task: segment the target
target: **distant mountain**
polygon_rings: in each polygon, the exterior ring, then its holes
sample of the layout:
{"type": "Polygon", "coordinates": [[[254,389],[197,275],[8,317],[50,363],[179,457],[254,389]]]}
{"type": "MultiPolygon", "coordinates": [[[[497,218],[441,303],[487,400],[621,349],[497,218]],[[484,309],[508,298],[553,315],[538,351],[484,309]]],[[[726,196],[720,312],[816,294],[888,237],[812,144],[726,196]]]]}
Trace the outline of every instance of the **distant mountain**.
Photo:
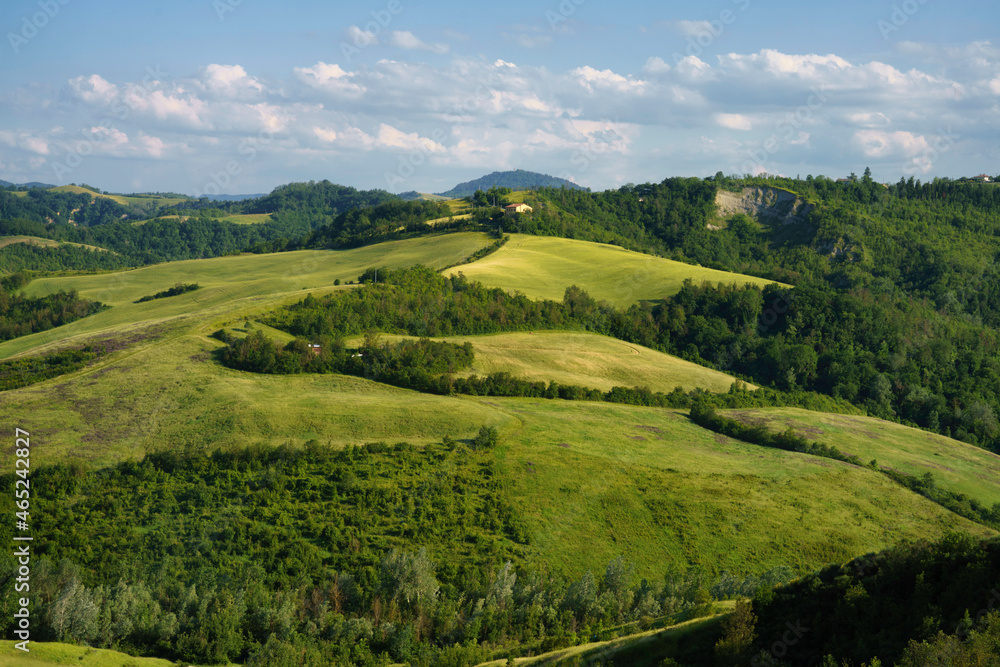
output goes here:
{"type": "Polygon", "coordinates": [[[266,192],[257,194],[219,195],[202,195],[203,198],[206,198],[212,201],[243,201],[253,199],[258,199],[267,196],[266,192]]]}
{"type": "Polygon", "coordinates": [[[441,196],[452,198],[460,198],[473,195],[477,190],[489,190],[492,186],[508,187],[514,190],[521,190],[545,187],[566,188],[582,190],[587,189],[568,180],[544,174],[519,169],[514,171],[496,172],[475,180],[459,184],[447,192],[437,193],[441,196]]]}
{"type": "Polygon", "coordinates": [[[55,187],[54,185],[37,182],[31,182],[23,184],[17,184],[5,181],[0,179],[0,187],[9,187],[13,186],[15,187],[38,188],[49,189],[55,187]]]}

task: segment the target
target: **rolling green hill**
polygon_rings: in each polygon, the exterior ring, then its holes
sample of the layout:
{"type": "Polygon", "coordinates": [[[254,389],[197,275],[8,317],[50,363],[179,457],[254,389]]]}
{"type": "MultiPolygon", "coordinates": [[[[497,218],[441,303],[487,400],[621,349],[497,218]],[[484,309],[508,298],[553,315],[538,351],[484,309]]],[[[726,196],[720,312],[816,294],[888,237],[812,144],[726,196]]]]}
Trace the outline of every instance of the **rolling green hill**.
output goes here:
{"type": "MultiPolygon", "coordinates": [[[[316,440],[338,446],[381,440],[437,441],[445,435],[469,439],[482,424],[496,426],[504,436],[503,467],[533,533],[539,559],[562,572],[578,572],[624,553],[646,572],[656,572],[666,562],[700,563],[714,569],[764,569],[785,563],[801,570],[955,525],[954,516],[869,471],[801,455],[771,451],[721,438],[692,424],[681,412],[616,405],[537,400],[429,396],[343,376],[261,376],[224,369],[212,355],[222,345],[207,335],[221,326],[236,328],[278,304],[300,298],[304,290],[330,290],[333,279],[353,279],[368,266],[436,262],[465,256],[488,243],[482,234],[451,234],[344,251],[313,251],[169,263],[118,274],[39,279],[28,286],[29,295],[72,288],[113,308],[65,327],[0,344],[2,356],[55,348],[96,338],[117,340],[124,348],[88,370],[4,394],[0,417],[12,422],[29,415],[32,430],[53,435],[39,439],[39,462],[78,461],[102,464],[140,456],[168,442],[212,449],[258,443],[270,446],[316,440]],[[137,305],[134,300],[183,281],[200,283],[201,290],[137,305]],[[777,529],[800,521],[825,527],[775,539],[777,529]],[[855,496],[856,488],[866,488],[868,501],[855,496]]],[[[467,339],[482,345],[481,371],[501,368],[590,385],[660,382],[663,389],[690,382],[728,388],[729,378],[648,350],[632,355],[633,346],[585,333],[521,334],[467,339]]],[[[591,253],[634,254],[598,246],[591,253]]],[[[970,531],[987,531],[959,520],[970,531]]]]}
{"type": "Polygon", "coordinates": [[[29,236],[8,236],[4,237],[0,237],[0,248],[15,244],[22,243],[40,246],[41,247],[58,247],[63,245],[72,246],[93,250],[108,252],[106,249],[95,246],[68,242],[60,242],[45,238],[29,236]]]}
{"type": "MultiPolygon", "coordinates": [[[[535,381],[555,381],[560,384],[580,386],[608,391],[615,387],[647,387],[653,391],[668,393],[678,386],[690,391],[699,388],[719,393],[727,392],[736,378],[651,349],[597,334],[582,332],[546,332],[541,331],[481,336],[459,336],[435,339],[460,344],[470,342],[474,346],[476,358],[471,368],[457,375],[485,375],[502,372],[535,381]]],[[[389,342],[407,337],[403,336],[383,336],[389,342]]],[[[273,336],[283,340],[292,338],[286,334],[273,336]]],[[[355,338],[347,343],[360,345],[361,341],[355,338]]]]}
{"type": "MultiPolygon", "coordinates": [[[[0,344],[0,360],[102,341],[113,350],[91,366],[45,382],[0,394],[0,419],[33,432],[32,465],[82,464],[79,472],[141,459],[150,452],[177,452],[207,468],[230,456],[248,463],[217,474],[246,475],[223,504],[211,484],[177,488],[177,498],[153,496],[170,473],[169,463],[122,466],[106,476],[135,479],[135,492],[150,502],[138,534],[169,556],[162,561],[196,581],[224,582],[233,573],[210,569],[182,571],[180,560],[209,552],[265,520],[245,510],[244,496],[285,508],[308,502],[320,509],[295,533],[309,548],[274,546],[273,555],[289,592],[288,607],[301,617],[333,599],[327,572],[314,563],[350,549],[365,526],[338,524],[333,502],[369,502],[371,511],[406,517],[385,543],[446,554],[440,534],[427,527],[455,517],[431,504],[434,490],[462,505],[464,490],[450,475],[465,451],[475,451],[477,465],[488,472],[490,508],[509,509],[527,539],[507,551],[492,551],[508,534],[457,530],[450,550],[479,558],[490,566],[466,572],[441,559],[443,607],[465,605],[455,627],[472,623],[477,595],[494,585],[491,555],[512,553],[516,566],[543,577],[576,582],[587,571],[599,573],[619,555],[635,566],[635,575],[660,585],[666,573],[698,568],[709,574],[757,574],[783,566],[800,574],[865,553],[958,530],[976,537],[996,536],[996,531],[959,517],[871,468],[736,441],[701,428],[684,411],[582,401],[433,395],[393,388],[366,379],[334,375],[260,375],[230,370],[218,362],[222,344],[210,335],[222,326],[242,334],[258,329],[285,342],[289,336],[254,322],[275,308],[312,295],[359,288],[344,284],[371,267],[449,266],[491,244],[485,233],[453,233],[337,251],[312,250],[166,263],[126,272],[41,278],[26,287],[28,296],[73,289],[112,308],[65,326],[0,344]],[[399,482],[416,459],[400,454],[398,468],[388,454],[376,467],[357,466],[357,478],[302,472],[291,452],[357,446],[377,441],[411,443],[430,458],[425,478],[409,487],[399,482]],[[222,508],[238,520],[183,539],[156,518],[157,503],[167,503],[192,524],[222,508]],[[199,290],[138,305],[134,301],[180,283],[199,283],[199,290]],[[253,470],[253,450],[279,454],[253,470]],[[499,441],[489,449],[478,441],[492,427],[499,441]],[[471,593],[453,586],[466,578],[471,593]],[[199,455],[221,450],[218,460],[199,455]]],[[[518,235],[486,258],[448,270],[494,286],[556,301],[572,283],[619,307],[676,294],[684,281],[765,285],[768,281],[576,240],[518,235]]],[[[725,392],[732,376],[648,349],[588,332],[539,332],[447,338],[476,348],[475,373],[508,372],[531,379],[599,388],[639,385],[666,392],[678,386],[725,392]]],[[[963,443],[877,419],[780,408],[727,411],[734,418],[796,433],[911,475],[932,472],[941,486],[988,504],[1000,502],[1000,457],[963,443]]],[[[386,554],[355,555],[365,566],[349,573],[363,590],[350,613],[386,620],[375,601],[386,554]]],[[[536,662],[604,654],[628,662],[627,650],[675,639],[683,629],[554,653],[536,662]]],[[[728,292],[716,302],[701,292],[689,295],[689,323],[705,313],[738,321],[728,292]]],[[[118,505],[68,497],[57,501],[110,518],[118,505]]],[[[802,378],[827,361],[795,348],[802,378]]],[[[95,545],[126,550],[131,527],[113,540],[96,534],[95,545]]],[[[884,355],[900,367],[917,362],[888,344],[884,355]]],[[[817,303],[811,323],[822,320],[822,292],[795,287],[817,303]]],[[[94,661],[54,646],[51,661],[94,661]]],[[[948,346],[934,341],[926,353],[948,358],[948,346]]],[[[859,340],[884,322],[858,322],[859,340]]],[[[545,620],[569,610],[549,600],[545,620]]],[[[711,339],[699,342],[704,359],[719,346],[711,339]]],[[[589,613],[585,633],[602,623],[598,611],[589,613]]],[[[759,335],[744,321],[732,330],[742,336],[759,335]]],[[[797,321],[781,334],[790,338],[807,324],[797,321]]],[[[496,620],[503,603],[481,604],[496,620]]],[[[396,599],[396,622],[408,623],[396,599]]],[[[279,514],[278,525],[299,529],[279,514]]],[[[102,573],[85,572],[92,586],[102,573]]],[[[795,391],[795,374],[783,374],[795,391]]],[[[390,299],[373,308],[392,309],[390,299]]]]}
{"type": "MultiPolygon", "coordinates": [[[[409,550],[461,554],[459,565],[443,559],[434,564],[451,582],[464,580],[458,568],[486,562],[500,549],[530,571],[572,582],[620,557],[634,566],[635,577],[659,583],[667,572],[752,575],[783,567],[800,574],[865,553],[957,530],[982,538],[997,532],[965,520],[868,468],[739,442],[704,430],[682,411],[583,401],[428,395],[340,375],[260,375],[227,369],[217,359],[223,344],[210,335],[222,326],[245,334],[257,317],[306,295],[358,288],[332,282],[352,280],[371,266],[452,265],[491,243],[485,234],[456,232],[341,251],[306,251],[167,263],[126,272],[43,278],[27,286],[32,296],[68,288],[112,306],[109,310],[54,330],[0,344],[0,359],[105,340],[114,350],[91,367],[0,395],[0,419],[32,432],[32,465],[82,464],[84,470],[177,453],[196,462],[204,452],[224,451],[218,462],[247,451],[341,449],[373,442],[409,442],[440,459],[415,486],[400,486],[411,463],[360,469],[357,480],[297,476],[295,461],[272,461],[257,472],[230,470],[247,478],[224,503],[213,496],[217,483],[179,488],[175,500],[153,496],[169,472],[169,464],[115,467],[115,479],[134,479],[136,486],[121,488],[147,502],[140,529],[93,543],[122,562],[130,537],[143,545],[146,562],[160,562],[153,548],[170,549],[172,567],[269,521],[292,531],[299,524],[244,512],[244,494],[279,509],[308,501],[321,509],[350,496],[372,503],[372,511],[411,512],[398,531],[378,538],[409,550]],[[461,505],[465,491],[451,476],[456,461],[474,447],[483,429],[495,428],[499,444],[474,454],[488,470],[490,507],[507,509],[520,537],[458,528],[449,543],[427,527],[455,516],[425,505],[431,489],[443,489],[461,505]],[[139,304],[135,300],[180,283],[199,283],[199,290],[139,304]],[[228,519],[184,538],[187,522],[212,521],[221,505],[228,519]],[[158,503],[166,503],[184,522],[157,517],[158,503]],[[407,497],[393,510],[379,510],[394,493],[407,497]]],[[[678,384],[725,391],[731,377],[603,336],[579,332],[524,333],[464,338],[478,348],[477,372],[507,371],[541,379],[592,386],[642,384],[668,391],[678,384]]],[[[691,274],[732,281],[736,276],[583,242],[518,236],[504,248],[494,281],[537,263],[538,293],[566,279],[620,303],[652,297],[691,274]]],[[[820,429],[845,451],[863,444],[885,465],[914,466],[955,454],[948,483],[985,499],[1000,496],[992,461],[952,442],[909,429],[798,411],[786,413],[808,428],[820,429]]],[[[315,564],[347,551],[363,526],[337,524],[337,512],[317,510],[296,535],[304,544],[272,552],[287,582],[322,579],[330,573],[315,564]]],[[[611,644],[569,650],[580,657],[602,652],[624,659],[646,646],[661,651],[689,630],[682,628],[611,644]]],[[[365,554],[369,568],[348,573],[375,595],[381,554],[365,554]]],[[[106,518],[118,509],[89,496],[75,501],[106,518]]],[[[443,604],[460,604],[454,587],[441,591],[443,604]]],[[[115,585],[93,570],[88,585],[115,585]]],[[[196,576],[229,577],[207,565],[196,576]]],[[[66,511],[75,512],[70,499],[51,499],[66,511]]],[[[295,596],[288,609],[304,610],[307,604],[295,596]]],[[[471,273],[495,258],[461,267],[471,273]]],[[[355,614],[372,614],[356,600],[355,614]]]]}
{"type": "Polygon", "coordinates": [[[684,280],[691,278],[697,285],[702,282],[765,285],[773,281],[690,265],[625,250],[620,247],[565,239],[514,234],[504,247],[480,261],[454,269],[452,273],[462,272],[469,278],[488,285],[521,292],[532,298],[562,299],[565,288],[575,284],[599,300],[605,300],[616,306],[625,307],[642,300],[657,300],[678,292],[684,280]]]}
{"type": "Polygon", "coordinates": [[[789,428],[809,440],[835,446],[845,453],[856,455],[865,462],[875,459],[882,465],[916,477],[931,472],[942,488],[969,496],[988,506],[1000,502],[1000,456],[953,439],[879,419],[849,415],[833,415],[791,408],[775,408],[728,411],[726,416],[748,424],[761,423],[773,430],[782,431],[789,428]]]}
{"type": "Polygon", "coordinates": [[[372,265],[403,266],[421,263],[446,265],[456,263],[488,244],[486,236],[475,232],[425,237],[408,241],[393,242],[346,251],[304,251],[265,255],[251,255],[166,263],[129,271],[86,276],[54,277],[35,280],[25,289],[28,295],[44,295],[75,288],[82,296],[114,307],[95,318],[87,318],[55,331],[10,341],[0,346],[0,359],[46,344],[60,344],[78,337],[144,322],[159,323],[168,318],[189,318],[197,313],[221,314],[240,309],[261,310],[284,299],[304,296],[303,289],[333,289],[333,280],[352,281],[372,265]],[[139,298],[171,287],[178,283],[199,283],[203,289],[178,297],[134,304],[139,298]]]}
{"type": "Polygon", "coordinates": [[[67,192],[75,194],[88,194],[95,198],[106,198],[126,206],[132,205],[142,208],[153,206],[174,206],[187,201],[194,201],[188,198],[175,198],[155,196],[142,196],[112,195],[100,193],[78,186],[68,185],[51,188],[52,192],[67,192]]]}

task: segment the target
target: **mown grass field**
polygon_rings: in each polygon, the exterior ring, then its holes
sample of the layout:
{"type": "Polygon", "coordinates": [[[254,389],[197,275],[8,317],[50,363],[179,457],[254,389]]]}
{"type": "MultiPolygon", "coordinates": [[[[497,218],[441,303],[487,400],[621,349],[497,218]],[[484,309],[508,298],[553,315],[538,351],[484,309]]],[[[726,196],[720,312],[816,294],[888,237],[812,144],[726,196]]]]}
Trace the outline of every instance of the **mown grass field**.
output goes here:
{"type": "Polygon", "coordinates": [[[462,272],[468,277],[488,285],[521,292],[530,297],[561,300],[566,288],[574,284],[584,289],[597,300],[604,300],[618,307],[626,307],[638,301],[662,299],[679,291],[685,279],[690,278],[696,282],[727,283],[765,285],[772,282],[764,279],[695,266],[630,251],[614,246],[566,239],[513,234],[510,241],[496,252],[468,266],[456,267],[451,273],[462,272]]]}
{"type": "Polygon", "coordinates": [[[50,667],[54,665],[78,665],[82,667],[174,667],[175,663],[167,660],[152,658],[137,658],[123,653],[102,649],[98,649],[61,643],[41,643],[32,641],[29,645],[30,652],[26,653],[14,648],[15,641],[0,641],[0,666],[35,667],[50,667]]]}
{"type": "Polygon", "coordinates": [[[11,193],[15,196],[22,197],[26,197],[28,193],[27,191],[11,191],[11,193]]]}
{"type": "Polygon", "coordinates": [[[877,460],[880,466],[892,468],[908,474],[918,476],[931,472],[939,485],[946,490],[964,494],[987,505],[1000,502],[1000,456],[980,448],[946,437],[875,418],[821,413],[791,408],[727,411],[727,416],[748,423],[763,423],[773,430],[784,430],[790,427],[798,434],[810,440],[837,447],[843,452],[856,455],[863,461],[877,460]]]}
{"type": "MultiPolygon", "coordinates": [[[[463,336],[435,339],[449,341],[457,344],[472,343],[476,352],[473,367],[457,375],[464,376],[504,372],[534,381],[553,381],[565,385],[576,385],[608,391],[616,386],[633,387],[647,387],[654,391],[669,392],[679,385],[689,391],[699,387],[714,392],[726,392],[737,378],[639,345],[627,343],[607,336],[586,332],[547,331],[543,332],[523,332],[483,336],[463,336]]],[[[406,338],[402,336],[383,336],[386,342],[406,338]]],[[[354,338],[348,344],[360,345],[362,339],[354,338]]],[[[276,335],[272,338],[288,339],[276,335]]]]}

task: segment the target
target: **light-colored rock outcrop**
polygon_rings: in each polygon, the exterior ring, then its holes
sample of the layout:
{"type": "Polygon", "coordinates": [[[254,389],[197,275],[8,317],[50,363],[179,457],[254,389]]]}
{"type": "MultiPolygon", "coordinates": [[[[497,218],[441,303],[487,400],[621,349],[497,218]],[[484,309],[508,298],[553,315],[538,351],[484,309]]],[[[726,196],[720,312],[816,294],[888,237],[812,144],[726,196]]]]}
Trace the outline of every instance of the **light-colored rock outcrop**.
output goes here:
{"type": "Polygon", "coordinates": [[[803,223],[812,206],[788,191],[766,187],[747,187],[740,193],[720,190],[717,194],[716,201],[720,216],[727,218],[738,213],[743,213],[758,220],[783,224],[803,223]]]}

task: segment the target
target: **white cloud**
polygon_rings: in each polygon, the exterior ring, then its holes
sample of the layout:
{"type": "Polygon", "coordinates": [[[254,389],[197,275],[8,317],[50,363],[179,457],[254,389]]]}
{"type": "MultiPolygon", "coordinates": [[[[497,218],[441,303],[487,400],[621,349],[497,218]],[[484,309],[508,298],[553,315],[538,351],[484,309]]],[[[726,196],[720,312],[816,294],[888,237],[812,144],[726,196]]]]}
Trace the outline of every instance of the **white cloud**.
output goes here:
{"type": "Polygon", "coordinates": [[[911,158],[919,154],[930,152],[930,146],[926,138],[906,131],[897,131],[891,132],[876,130],[859,130],[854,135],[853,140],[865,156],[874,158],[895,157],[911,158]]]}
{"type": "Polygon", "coordinates": [[[312,67],[302,68],[294,68],[294,72],[297,78],[311,87],[337,93],[355,96],[363,92],[363,88],[354,82],[355,74],[344,70],[337,64],[329,64],[321,61],[312,67]]]}
{"type": "Polygon", "coordinates": [[[883,127],[891,124],[891,119],[885,114],[881,112],[876,112],[864,111],[853,113],[848,115],[849,122],[855,125],[867,127],[883,127]]]}
{"type": "Polygon", "coordinates": [[[327,143],[331,143],[337,140],[338,136],[337,132],[333,130],[317,127],[313,129],[314,134],[322,141],[327,143]]]}
{"type": "Polygon", "coordinates": [[[697,37],[703,35],[715,35],[715,32],[710,21],[706,20],[695,21],[685,20],[679,20],[676,24],[682,34],[689,37],[697,37]]]}
{"type": "Polygon", "coordinates": [[[449,49],[448,45],[443,43],[429,44],[423,42],[411,32],[407,31],[393,31],[389,37],[389,44],[398,48],[423,51],[439,54],[447,53],[449,49]]]}
{"type": "Polygon", "coordinates": [[[650,74],[662,74],[670,72],[672,68],[661,57],[650,57],[644,66],[643,71],[650,74]]]}
{"type": "Polygon", "coordinates": [[[0,143],[3,143],[13,148],[18,148],[36,155],[48,156],[51,152],[50,147],[50,140],[30,132],[22,131],[0,131],[0,143]]]}
{"type": "Polygon", "coordinates": [[[720,126],[729,129],[745,131],[752,130],[753,126],[750,120],[741,114],[717,113],[715,116],[715,122],[720,126]]]}
{"type": "Polygon", "coordinates": [[[512,38],[520,46],[527,49],[545,48],[551,45],[554,40],[551,35],[543,34],[522,33],[515,33],[512,38]]]}
{"type": "Polygon", "coordinates": [[[380,44],[377,36],[375,32],[363,30],[355,25],[351,25],[346,32],[348,41],[358,48],[363,48],[380,44]]]}
{"type": "Polygon", "coordinates": [[[645,85],[644,81],[631,79],[609,70],[598,70],[589,66],[585,66],[571,71],[585,87],[588,91],[592,91],[596,88],[609,88],[621,91],[637,91],[642,89],[645,85]]]}
{"type": "MultiPolygon", "coordinates": [[[[267,146],[269,173],[287,163],[301,172],[314,165],[325,173],[333,165],[376,165],[379,174],[416,150],[432,165],[491,168],[534,166],[558,175],[566,170],[588,185],[632,173],[630,180],[658,179],[667,164],[672,173],[737,172],[752,159],[768,172],[794,173],[803,165],[847,165],[847,172],[864,158],[887,176],[907,162],[938,171],[949,161],[986,160],[1000,126],[996,109],[1000,92],[1000,56],[992,46],[980,44],[964,48],[927,49],[924,57],[939,59],[933,68],[906,69],[892,53],[881,61],[849,60],[838,54],[787,54],[772,50],[702,59],[690,56],[674,63],[652,54],[634,71],[603,69],[584,64],[558,70],[493,58],[452,56],[447,62],[385,59],[349,70],[337,63],[305,64],[263,82],[236,64],[210,63],[187,77],[156,76],[153,81],[110,81],[98,73],[74,78],[47,96],[31,90],[32,105],[19,103],[13,90],[1,97],[0,141],[8,171],[25,171],[31,160],[51,160],[82,139],[79,128],[94,128],[110,117],[116,124],[94,156],[155,158],[161,164],[184,158],[177,171],[215,169],[220,155],[235,155],[241,141],[265,131],[274,136],[267,146]],[[936,135],[952,125],[961,147],[928,165],[919,161],[932,154],[936,135]]],[[[409,32],[381,33],[382,42],[403,49],[434,49],[409,32]]],[[[552,35],[516,25],[523,35],[540,37],[552,35]]],[[[354,184],[358,171],[347,171],[344,182],[354,184]]]]}
{"type": "Polygon", "coordinates": [[[203,73],[203,81],[207,89],[230,97],[246,93],[259,93],[263,91],[263,86],[256,78],[249,76],[243,67],[238,65],[231,66],[212,64],[206,67],[203,73]]]}
{"type": "Polygon", "coordinates": [[[109,82],[99,75],[94,74],[88,77],[79,76],[70,80],[68,84],[77,97],[85,102],[93,104],[106,104],[113,100],[118,94],[118,87],[109,82]]]}
{"type": "Polygon", "coordinates": [[[158,158],[162,157],[167,147],[164,141],[159,138],[141,133],[139,138],[139,142],[142,149],[148,156],[158,158]]]}
{"type": "Polygon", "coordinates": [[[850,69],[852,65],[846,60],[833,54],[822,56],[814,54],[802,55],[784,54],[772,49],[764,49],[758,53],[745,55],[731,53],[720,57],[720,65],[725,68],[744,72],[756,70],[765,72],[772,75],[791,76],[802,78],[815,78],[819,73],[837,72],[850,69]]]}
{"type": "Polygon", "coordinates": [[[417,133],[405,133],[383,122],[379,127],[378,140],[383,147],[400,149],[404,151],[416,150],[437,153],[445,150],[442,145],[430,139],[420,137],[417,133]]]}

